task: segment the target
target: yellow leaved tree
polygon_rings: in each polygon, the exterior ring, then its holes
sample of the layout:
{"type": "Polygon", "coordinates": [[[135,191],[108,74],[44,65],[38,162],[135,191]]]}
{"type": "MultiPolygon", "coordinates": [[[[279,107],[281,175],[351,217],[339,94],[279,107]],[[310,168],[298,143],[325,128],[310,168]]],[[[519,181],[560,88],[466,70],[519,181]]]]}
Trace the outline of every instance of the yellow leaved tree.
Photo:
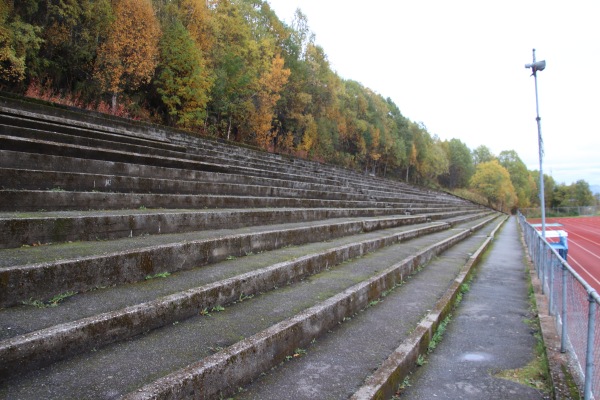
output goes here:
{"type": "Polygon", "coordinates": [[[135,90],[142,84],[150,81],[154,73],[158,60],[159,52],[158,45],[161,33],[160,26],[155,14],[150,0],[119,0],[115,7],[115,19],[111,27],[106,41],[101,46],[98,52],[94,75],[101,85],[102,90],[112,94],[112,107],[114,112],[117,105],[117,95],[126,90],[135,90]]]}
{"type": "Polygon", "coordinates": [[[268,149],[277,133],[272,131],[272,125],[276,103],[281,97],[281,91],[287,82],[290,74],[290,70],[284,68],[284,60],[279,56],[275,56],[272,61],[271,68],[264,73],[258,80],[258,87],[254,97],[254,112],[251,113],[249,123],[250,127],[255,135],[255,140],[256,144],[263,148],[268,149]]]}
{"type": "Polygon", "coordinates": [[[508,211],[517,203],[517,197],[508,170],[501,165],[496,159],[488,162],[484,162],[477,165],[476,170],[470,181],[470,188],[485,197],[488,201],[488,205],[496,208],[502,211],[508,211]]]}

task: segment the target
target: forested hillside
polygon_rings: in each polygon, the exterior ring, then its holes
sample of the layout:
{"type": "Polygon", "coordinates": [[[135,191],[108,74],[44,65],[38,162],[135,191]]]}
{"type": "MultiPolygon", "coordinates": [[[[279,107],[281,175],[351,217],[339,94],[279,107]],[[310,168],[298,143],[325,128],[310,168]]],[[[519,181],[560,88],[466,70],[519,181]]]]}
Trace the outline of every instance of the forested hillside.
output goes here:
{"type": "Polygon", "coordinates": [[[428,132],[425,126],[405,117],[393,101],[354,81],[341,79],[330,67],[325,50],[317,44],[306,18],[299,9],[290,25],[280,20],[264,0],[0,0],[0,89],[65,104],[173,126],[198,134],[255,145],[266,150],[292,154],[423,185],[441,186],[451,190],[472,189],[464,195],[475,196],[497,208],[528,207],[537,202],[535,180],[514,151],[503,152],[497,158],[484,146],[472,151],[458,139],[443,141],[428,132]]]}

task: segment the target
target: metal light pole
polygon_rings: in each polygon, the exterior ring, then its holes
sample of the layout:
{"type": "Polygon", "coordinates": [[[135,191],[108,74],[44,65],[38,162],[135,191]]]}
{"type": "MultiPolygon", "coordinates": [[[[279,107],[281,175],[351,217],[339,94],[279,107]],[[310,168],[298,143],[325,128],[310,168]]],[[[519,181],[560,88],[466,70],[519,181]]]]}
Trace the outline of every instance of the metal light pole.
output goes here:
{"type": "Polygon", "coordinates": [[[533,64],[525,64],[525,68],[531,68],[535,83],[536,111],[536,117],[538,133],[538,137],[540,173],[540,201],[541,207],[542,229],[542,238],[545,238],[546,223],[545,222],[545,207],[544,184],[542,163],[543,155],[543,143],[541,131],[541,119],[539,115],[538,93],[537,82],[537,71],[544,71],[546,64],[545,60],[539,61],[536,62],[535,49],[533,49],[533,64]]]}

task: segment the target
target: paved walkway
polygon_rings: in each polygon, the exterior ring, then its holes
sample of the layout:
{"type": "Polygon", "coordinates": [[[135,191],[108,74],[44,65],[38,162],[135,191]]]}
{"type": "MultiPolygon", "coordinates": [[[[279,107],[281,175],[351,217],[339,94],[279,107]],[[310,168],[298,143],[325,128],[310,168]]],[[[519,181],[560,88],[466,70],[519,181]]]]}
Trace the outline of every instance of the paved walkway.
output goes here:
{"type": "Polygon", "coordinates": [[[488,255],[482,261],[471,285],[471,290],[464,295],[462,303],[454,313],[443,339],[434,352],[428,356],[428,362],[409,378],[411,386],[402,393],[401,399],[546,399],[548,395],[527,386],[496,377],[497,372],[523,367],[533,360],[536,341],[532,327],[525,322],[531,316],[528,298],[528,275],[516,217],[511,217],[497,235],[488,255]]]}

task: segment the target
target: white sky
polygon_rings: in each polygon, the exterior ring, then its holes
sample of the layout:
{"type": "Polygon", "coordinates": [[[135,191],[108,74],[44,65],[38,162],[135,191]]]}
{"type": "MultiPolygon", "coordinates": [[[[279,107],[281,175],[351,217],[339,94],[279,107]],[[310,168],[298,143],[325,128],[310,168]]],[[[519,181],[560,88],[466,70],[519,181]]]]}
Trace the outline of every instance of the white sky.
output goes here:
{"type": "Polygon", "coordinates": [[[569,184],[583,178],[591,185],[600,185],[600,136],[598,120],[600,116],[600,4],[597,0],[507,0],[499,2],[467,0],[267,0],[281,20],[291,23],[294,12],[299,7],[307,17],[310,29],[316,36],[316,42],[324,48],[332,67],[342,78],[355,80],[395,102],[405,117],[425,124],[430,132],[444,139],[460,138],[471,149],[484,144],[497,155],[504,150],[515,150],[530,170],[539,170],[534,79],[524,65],[532,62],[532,49],[536,48],[536,58],[547,62],[546,70],[538,73],[539,106],[545,153],[543,171],[560,183],[569,184]]]}

